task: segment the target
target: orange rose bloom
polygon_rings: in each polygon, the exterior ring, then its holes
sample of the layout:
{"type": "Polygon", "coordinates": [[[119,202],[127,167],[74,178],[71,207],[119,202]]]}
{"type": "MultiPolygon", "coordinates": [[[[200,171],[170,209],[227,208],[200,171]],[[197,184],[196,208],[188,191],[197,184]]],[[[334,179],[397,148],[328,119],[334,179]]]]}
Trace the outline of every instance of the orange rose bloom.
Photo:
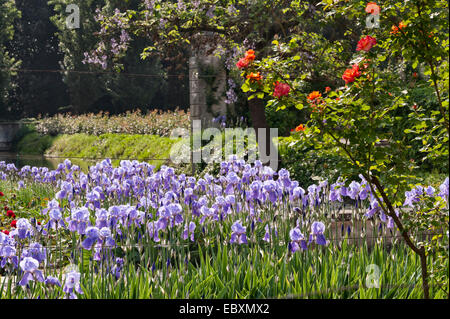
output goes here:
{"type": "Polygon", "coordinates": [[[309,94],[307,98],[312,101],[314,101],[316,99],[321,97],[322,96],[321,93],[320,93],[317,91],[313,91],[313,92],[309,94]]]}
{"type": "Polygon", "coordinates": [[[259,81],[263,79],[262,75],[260,75],[260,72],[255,73],[251,72],[251,73],[247,75],[247,79],[250,79],[252,81],[259,81]]]}
{"type": "Polygon", "coordinates": [[[403,29],[407,26],[403,21],[401,22],[400,22],[398,26],[393,25],[391,29],[392,29],[391,34],[395,34],[399,33],[399,31],[403,29]]]}
{"type": "Polygon", "coordinates": [[[295,128],[295,131],[298,132],[304,131],[306,128],[303,124],[301,124],[295,128]]]}
{"type": "Polygon", "coordinates": [[[360,76],[361,74],[361,72],[359,70],[359,66],[360,65],[357,64],[353,65],[352,69],[347,69],[344,73],[342,77],[346,84],[353,82],[354,82],[355,78],[360,76]]]}
{"type": "Polygon", "coordinates": [[[248,59],[246,60],[251,61],[255,60],[255,51],[253,50],[248,50],[247,52],[246,50],[245,59],[248,59]]]}

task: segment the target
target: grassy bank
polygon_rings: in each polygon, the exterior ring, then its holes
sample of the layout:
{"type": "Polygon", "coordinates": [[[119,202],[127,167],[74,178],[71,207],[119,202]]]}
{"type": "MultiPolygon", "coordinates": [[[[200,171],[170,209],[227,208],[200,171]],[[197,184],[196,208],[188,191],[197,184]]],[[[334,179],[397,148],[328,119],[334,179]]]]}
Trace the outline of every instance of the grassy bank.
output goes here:
{"type": "Polygon", "coordinates": [[[180,140],[154,135],[106,134],[95,136],[82,133],[70,135],[65,134],[56,136],[41,135],[35,132],[31,132],[23,136],[16,145],[15,151],[24,155],[40,155],[53,156],[69,158],[73,158],[73,162],[78,164],[75,158],[79,157],[84,158],[109,158],[114,159],[113,164],[118,164],[121,159],[130,159],[145,160],[158,168],[162,165],[170,162],[165,160],[169,158],[171,147],[180,140]],[[159,159],[157,160],[148,160],[150,159],[159,159]]]}

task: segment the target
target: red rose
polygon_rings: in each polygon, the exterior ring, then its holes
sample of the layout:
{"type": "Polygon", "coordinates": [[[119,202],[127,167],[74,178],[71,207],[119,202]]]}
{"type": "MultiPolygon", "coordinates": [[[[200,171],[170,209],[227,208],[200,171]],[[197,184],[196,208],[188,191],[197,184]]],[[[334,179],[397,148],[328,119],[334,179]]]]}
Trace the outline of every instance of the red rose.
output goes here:
{"type": "Polygon", "coordinates": [[[289,85],[285,83],[281,83],[277,81],[276,85],[275,86],[273,96],[280,98],[280,97],[288,95],[290,91],[290,87],[289,85]]]}
{"type": "Polygon", "coordinates": [[[9,235],[9,231],[7,230],[3,230],[3,233],[7,235],[9,235]]]}
{"type": "Polygon", "coordinates": [[[12,229],[13,228],[16,228],[16,224],[18,222],[15,220],[13,220],[10,225],[12,229]]]}
{"type": "Polygon", "coordinates": [[[359,70],[359,66],[360,65],[357,64],[353,65],[352,69],[347,69],[344,73],[342,77],[346,84],[353,82],[354,82],[355,78],[360,76],[361,74],[361,72],[359,70]]]}
{"type": "Polygon", "coordinates": [[[327,93],[331,91],[331,88],[327,86],[325,89],[326,94],[327,93]]]}
{"type": "Polygon", "coordinates": [[[248,65],[250,61],[245,58],[241,58],[236,64],[236,65],[239,69],[246,68],[248,65]]]}
{"type": "Polygon", "coordinates": [[[5,195],[4,194],[4,193],[0,191],[0,197],[5,195]]]}
{"type": "Polygon", "coordinates": [[[356,51],[360,51],[362,50],[366,52],[368,52],[376,43],[376,39],[370,36],[365,36],[364,38],[360,39],[357,45],[356,51]]]}

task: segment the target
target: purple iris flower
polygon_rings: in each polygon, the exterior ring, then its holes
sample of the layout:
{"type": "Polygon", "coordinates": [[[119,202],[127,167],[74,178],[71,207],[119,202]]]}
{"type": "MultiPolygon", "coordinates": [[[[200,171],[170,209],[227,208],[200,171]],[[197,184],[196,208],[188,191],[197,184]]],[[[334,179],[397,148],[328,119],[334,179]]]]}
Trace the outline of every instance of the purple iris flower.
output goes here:
{"type": "Polygon", "coordinates": [[[330,187],[329,200],[334,202],[335,201],[343,202],[343,200],[341,194],[341,189],[337,186],[342,186],[342,183],[334,183],[336,184],[331,184],[330,187]]]}
{"type": "Polygon", "coordinates": [[[20,239],[24,239],[30,236],[31,235],[32,227],[28,219],[22,218],[18,220],[17,221],[16,225],[17,229],[17,234],[20,239]]]}
{"type": "Polygon", "coordinates": [[[347,194],[351,199],[356,200],[357,200],[360,192],[360,184],[355,181],[352,181],[347,191],[347,194]]]}
{"type": "Polygon", "coordinates": [[[277,202],[278,198],[278,193],[279,191],[278,186],[276,182],[272,180],[265,180],[263,184],[264,190],[268,193],[269,199],[274,205],[277,202]]]}
{"type": "Polygon", "coordinates": [[[18,284],[22,286],[24,286],[28,285],[29,281],[33,281],[35,280],[40,282],[44,282],[44,278],[41,271],[39,269],[38,271],[39,263],[36,259],[35,259],[31,257],[26,257],[20,262],[20,266],[23,271],[24,271],[24,275],[18,284]]]}
{"type": "Polygon", "coordinates": [[[112,236],[111,230],[109,228],[105,227],[99,230],[98,237],[96,240],[97,244],[96,243],[95,249],[94,260],[100,261],[102,258],[101,252],[102,254],[103,249],[110,249],[114,247],[115,246],[115,242],[112,236]]]}
{"type": "Polygon", "coordinates": [[[263,238],[264,241],[268,242],[272,241],[271,240],[270,228],[268,224],[265,227],[265,234],[263,238]]]}
{"type": "Polygon", "coordinates": [[[29,245],[29,248],[25,249],[24,248],[23,256],[26,257],[31,257],[38,261],[40,263],[45,261],[47,257],[47,252],[46,248],[41,245],[40,243],[34,242],[29,245]]]}
{"type": "Polygon", "coordinates": [[[89,250],[90,250],[95,243],[99,240],[100,236],[100,232],[98,228],[96,227],[87,227],[85,231],[86,238],[81,244],[84,249],[89,250]]]}
{"type": "Polygon", "coordinates": [[[83,294],[83,292],[80,285],[80,273],[75,271],[72,271],[66,275],[65,286],[64,284],[63,290],[67,295],[68,300],[69,299],[77,299],[75,292],[80,293],[78,294],[83,294]]]}
{"type": "Polygon", "coordinates": [[[0,264],[0,267],[3,268],[5,267],[7,262],[13,265],[16,269],[18,266],[18,258],[16,255],[16,248],[11,245],[5,245],[1,243],[0,244],[3,246],[0,246],[0,257],[2,257],[0,264]]]}
{"type": "Polygon", "coordinates": [[[90,214],[88,209],[84,207],[80,207],[82,208],[76,208],[72,209],[71,219],[69,222],[69,230],[72,232],[78,232],[82,236],[85,232],[87,225],[88,227],[89,218],[90,214]]]}
{"type": "Polygon", "coordinates": [[[63,220],[61,211],[59,207],[55,208],[52,208],[48,211],[49,219],[50,217],[49,221],[46,226],[48,230],[49,229],[53,229],[55,230],[58,228],[65,228],[65,225],[64,220],[63,220]]]}
{"type": "Polygon", "coordinates": [[[190,240],[193,241],[194,241],[194,233],[196,226],[196,224],[194,222],[190,222],[188,227],[187,223],[186,225],[183,234],[183,239],[186,240],[190,233],[190,240]]]}
{"type": "Polygon", "coordinates": [[[289,235],[292,242],[289,244],[291,252],[294,253],[299,250],[301,249],[306,250],[307,248],[307,244],[305,236],[302,234],[298,226],[296,227],[290,231],[289,235]]]}
{"type": "Polygon", "coordinates": [[[445,181],[439,186],[439,190],[440,190],[439,196],[443,198],[447,201],[448,201],[449,195],[449,177],[446,177],[445,181]]]}
{"type": "Polygon", "coordinates": [[[377,212],[381,211],[381,207],[379,205],[378,201],[374,198],[373,198],[370,204],[370,208],[368,212],[365,213],[366,217],[370,218],[374,216],[377,212]]]}
{"type": "Polygon", "coordinates": [[[311,234],[309,238],[309,240],[310,244],[314,239],[318,245],[326,245],[327,242],[325,237],[323,233],[324,233],[325,229],[325,225],[321,222],[313,222],[313,224],[311,226],[311,234]]]}
{"type": "Polygon", "coordinates": [[[247,244],[246,231],[246,227],[244,227],[242,226],[240,221],[238,220],[232,225],[231,229],[232,231],[230,243],[247,244]]]}
{"type": "Polygon", "coordinates": [[[431,186],[430,186],[428,187],[427,187],[425,191],[428,196],[434,196],[435,190],[436,189],[431,186]]]}
{"type": "Polygon", "coordinates": [[[119,257],[115,259],[115,264],[112,268],[111,271],[114,276],[118,279],[120,278],[121,270],[122,272],[124,262],[123,258],[119,258],[119,257]]]}
{"type": "Polygon", "coordinates": [[[158,236],[158,231],[159,231],[157,227],[153,221],[151,221],[147,223],[147,230],[149,234],[150,238],[151,236],[155,242],[159,242],[160,240],[158,236]]]}
{"type": "Polygon", "coordinates": [[[279,178],[283,184],[283,185],[285,188],[289,188],[291,186],[291,182],[290,175],[289,171],[283,168],[278,173],[279,178]]]}
{"type": "Polygon", "coordinates": [[[100,202],[101,198],[100,191],[99,193],[98,189],[95,189],[90,192],[87,193],[86,196],[87,201],[86,206],[87,207],[99,209],[101,206],[100,202]]]}
{"type": "Polygon", "coordinates": [[[104,209],[98,209],[95,214],[96,216],[96,227],[100,228],[107,227],[108,225],[108,211],[104,209]]]}
{"type": "Polygon", "coordinates": [[[44,285],[51,286],[57,286],[62,287],[62,286],[58,278],[51,276],[47,276],[47,277],[44,282],[46,284],[44,285]]]}

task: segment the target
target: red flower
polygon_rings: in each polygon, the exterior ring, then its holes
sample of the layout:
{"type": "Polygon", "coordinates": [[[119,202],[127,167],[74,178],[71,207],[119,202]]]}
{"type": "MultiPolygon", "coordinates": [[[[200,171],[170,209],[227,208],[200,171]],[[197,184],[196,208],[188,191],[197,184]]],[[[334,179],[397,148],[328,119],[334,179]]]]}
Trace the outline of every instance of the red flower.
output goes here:
{"type": "Polygon", "coordinates": [[[2,232],[7,235],[9,235],[9,231],[7,230],[3,230],[2,232]]]}
{"type": "Polygon", "coordinates": [[[295,128],[295,131],[298,132],[304,131],[306,128],[303,124],[301,124],[295,128]]]}
{"type": "Polygon", "coordinates": [[[13,228],[16,228],[16,224],[18,222],[15,220],[13,220],[10,225],[12,229],[13,228]]]}
{"type": "Polygon", "coordinates": [[[15,218],[16,215],[15,214],[12,210],[8,210],[7,212],[7,216],[10,217],[15,218]]]}
{"type": "Polygon", "coordinates": [[[255,56],[255,51],[253,50],[248,50],[247,52],[246,50],[245,59],[249,61],[254,61],[256,57],[255,56]]]}
{"type": "Polygon", "coordinates": [[[273,96],[280,98],[280,97],[288,95],[290,91],[290,87],[289,85],[285,83],[280,83],[278,80],[275,85],[273,96]]]}
{"type": "Polygon", "coordinates": [[[316,91],[314,91],[308,95],[307,99],[310,99],[308,100],[313,101],[321,97],[322,96],[320,92],[316,91]]]}
{"type": "Polygon", "coordinates": [[[417,105],[415,104],[411,107],[415,110],[417,110],[417,105]]]}
{"type": "Polygon", "coordinates": [[[260,73],[260,72],[255,73],[251,72],[248,76],[247,74],[247,79],[250,79],[252,81],[258,81],[262,80],[263,76],[260,73]]]}
{"type": "Polygon", "coordinates": [[[417,72],[414,72],[413,75],[414,78],[417,78],[418,76],[417,72]]]}
{"type": "Polygon", "coordinates": [[[396,34],[400,32],[400,30],[401,30],[407,26],[403,21],[401,22],[400,22],[398,26],[394,25],[391,28],[392,32],[391,30],[390,34],[396,34]]]}
{"type": "Polygon", "coordinates": [[[0,197],[4,196],[4,193],[0,191],[0,197]]]}
{"type": "Polygon", "coordinates": [[[366,52],[368,52],[376,43],[376,39],[370,36],[365,36],[364,38],[360,39],[357,45],[356,51],[360,51],[362,50],[366,52]]]}
{"type": "Polygon", "coordinates": [[[246,68],[248,66],[249,62],[247,59],[243,58],[241,58],[236,64],[236,65],[239,69],[246,68]]]}
{"type": "Polygon", "coordinates": [[[326,94],[327,93],[331,91],[331,88],[327,86],[325,89],[326,94]]]}
{"type": "Polygon", "coordinates": [[[251,62],[255,60],[255,54],[254,50],[249,50],[245,53],[245,57],[240,59],[236,64],[236,65],[239,69],[246,68],[249,64],[251,62]]]}
{"type": "Polygon", "coordinates": [[[342,77],[342,78],[345,82],[347,84],[355,81],[355,78],[360,76],[361,74],[361,72],[359,70],[359,66],[358,64],[354,64],[352,68],[353,69],[347,69],[344,73],[342,77]]]}

